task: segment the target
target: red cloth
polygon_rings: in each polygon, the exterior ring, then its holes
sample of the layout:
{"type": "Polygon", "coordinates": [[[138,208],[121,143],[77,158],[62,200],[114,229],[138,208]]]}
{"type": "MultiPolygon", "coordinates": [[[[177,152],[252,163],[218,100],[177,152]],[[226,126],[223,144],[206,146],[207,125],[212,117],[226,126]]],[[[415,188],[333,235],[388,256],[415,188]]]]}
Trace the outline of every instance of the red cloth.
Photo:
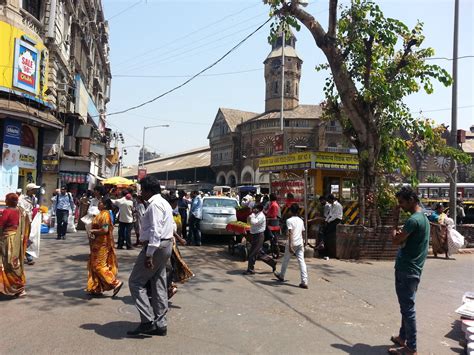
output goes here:
{"type": "Polygon", "coordinates": [[[17,228],[19,224],[19,220],[20,216],[19,210],[15,208],[16,209],[10,208],[6,208],[8,209],[3,210],[3,212],[0,219],[0,227],[4,229],[11,228],[17,228]]]}
{"type": "Polygon", "coordinates": [[[279,213],[279,209],[280,209],[278,204],[277,201],[272,201],[266,213],[266,217],[272,219],[278,218],[279,213]]]}

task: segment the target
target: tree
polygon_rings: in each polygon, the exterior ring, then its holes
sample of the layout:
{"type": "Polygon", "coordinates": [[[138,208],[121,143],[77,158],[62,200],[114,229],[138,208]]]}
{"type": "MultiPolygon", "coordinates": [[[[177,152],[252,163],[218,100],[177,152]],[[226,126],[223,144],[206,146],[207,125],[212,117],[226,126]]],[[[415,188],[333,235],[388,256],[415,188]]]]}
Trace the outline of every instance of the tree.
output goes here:
{"type": "Polygon", "coordinates": [[[325,100],[323,104],[323,116],[329,119],[336,119],[341,123],[345,136],[357,148],[359,161],[359,199],[361,223],[368,226],[378,225],[376,188],[381,174],[398,171],[407,176],[411,174],[407,151],[415,148],[425,153],[449,156],[461,161],[466,161],[466,155],[448,146],[442,137],[445,127],[436,125],[430,120],[413,117],[403,100],[405,96],[423,90],[429,95],[433,90],[432,79],[437,80],[447,86],[451,84],[451,77],[445,70],[436,65],[428,64],[425,59],[434,55],[434,50],[430,48],[421,48],[424,38],[422,31],[423,26],[420,22],[411,30],[399,20],[385,17],[378,5],[371,0],[353,0],[350,6],[341,8],[338,20],[338,0],[329,0],[329,18],[327,32],[314,17],[303,9],[296,0],[263,0],[271,6],[271,15],[277,20],[272,24],[270,40],[274,40],[282,30],[286,33],[290,26],[299,31],[301,22],[310,32],[317,44],[328,61],[317,69],[330,69],[330,74],[324,86],[325,100]],[[411,139],[405,140],[400,133],[401,126],[407,131],[411,139]]]}

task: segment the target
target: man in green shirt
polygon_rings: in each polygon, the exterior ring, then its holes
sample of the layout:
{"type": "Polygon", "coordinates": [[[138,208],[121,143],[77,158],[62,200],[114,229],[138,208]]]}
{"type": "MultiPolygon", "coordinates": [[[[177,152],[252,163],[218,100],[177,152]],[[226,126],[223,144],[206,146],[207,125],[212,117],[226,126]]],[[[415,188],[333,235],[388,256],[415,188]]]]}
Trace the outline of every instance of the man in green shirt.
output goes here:
{"type": "Polygon", "coordinates": [[[398,230],[396,225],[393,231],[393,243],[400,246],[395,265],[395,286],[402,317],[400,330],[398,336],[392,336],[391,340],[399,347],[389,349],[389,354],[417,354],[416,334],[417,336],[416,326],[415,297],[425,261],[428,253],[428,249],[430,230],[429,221],[422,211],[417,194],[411,187],[405,185],[396,195],[398,201],[398,205],[395,212],[398,217],[399,209],[412,213],[401,230],[398,230]]]}

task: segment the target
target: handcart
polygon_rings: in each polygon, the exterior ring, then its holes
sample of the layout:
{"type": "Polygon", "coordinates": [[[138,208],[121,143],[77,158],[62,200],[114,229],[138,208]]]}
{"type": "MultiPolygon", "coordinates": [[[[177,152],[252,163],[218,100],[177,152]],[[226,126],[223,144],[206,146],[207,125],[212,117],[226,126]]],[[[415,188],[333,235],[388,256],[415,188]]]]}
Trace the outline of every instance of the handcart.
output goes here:
{"type": "Polygon", "coordinates": [[[226,230],[234,233],[228,245],[228,250],[230,255],[239,255],[242,261],[246,261],[248,257],[248,249],[249,239],[250,225],[242,222],[232,222],[227,224],[226,230]]]}

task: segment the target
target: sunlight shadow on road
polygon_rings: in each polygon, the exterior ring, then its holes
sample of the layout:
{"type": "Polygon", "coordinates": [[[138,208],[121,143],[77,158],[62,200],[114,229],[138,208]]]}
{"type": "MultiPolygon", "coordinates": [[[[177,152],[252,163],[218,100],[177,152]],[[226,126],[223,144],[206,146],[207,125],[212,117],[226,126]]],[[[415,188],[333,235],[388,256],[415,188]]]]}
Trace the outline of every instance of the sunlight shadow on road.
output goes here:
{"type": "Polygon", "coordinates": [[[373,354],[382,354],[387,353],[389,346],[387,345],[381,345],[373,346],[366,344],[358,343],[353,345],[339,344],[331,344],[331,346],[344,352],[348,354],[368,355],[373,354]]]}
{"type": "Polygon", "coordinates": [[[110,322],[102,325],[100,324],[88,323],[90,324],[84,324],[79,327],[82,329],[89,330],[93,330],[97,334],[104,337],[115,340],[125,339],[128,338],[125,331],[134,329],[138,324],[134,322],[120,321],[116,321],[114,322],[110,322]]]}

